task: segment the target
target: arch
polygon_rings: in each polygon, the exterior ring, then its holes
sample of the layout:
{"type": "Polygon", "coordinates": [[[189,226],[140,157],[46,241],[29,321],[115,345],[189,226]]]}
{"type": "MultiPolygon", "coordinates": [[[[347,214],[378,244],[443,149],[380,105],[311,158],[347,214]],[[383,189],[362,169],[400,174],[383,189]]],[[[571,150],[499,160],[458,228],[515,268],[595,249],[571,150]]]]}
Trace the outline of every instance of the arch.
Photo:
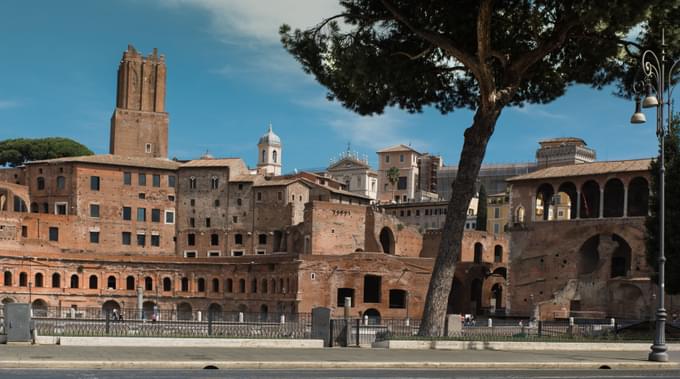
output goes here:
{"type": "Polygon", "coordinates": [[[182,302],[177,305],[177,319],[180,320],[192,320],[193,318],[193,313],[192,308],[190,304],[186,302],[182,302]]]}
{"type": "Polygon", "coordinates": [[[23,272],[21,272],[19,276],[19,287],[27,287],[28,285],[28,277],[27,273],[23,272]]]}
{"type": "Polygon", "coordinates": [[[243,313],[247,312],[247,306],[244,304],[239,304],[237,308],[238,312],[243,312],[243,313]]]}
{"type": "Polygon", "coordinates": [[[495,299],[495,307],[498,308],[504,308],[503,295],[503,288],[502,284],[498,283],[496,283],[492,286],[491,291],[492,299],[495,299]]]}
{"type": "Polygon", "coordinates": [[[277,163],[278,159],[278,154],[277,150],[273,150],[272,153],[272,155],[273,163],[277,163]]]}
{"type": "Polygon", "coordinates": [[[89,278],[89,289],[97,289],[98,287],[98,277],[95,275],[91,275],[89,278]]]}
{"type": "Polygon", "coordinates": [[[60,288],[61,286],[61,275],[58,273],[53,273],[52,278],[52,288],[60,288]]]}
{"type": "Polygon", "coordinates": [[[241,293],[245,293],[246,291],[246,286],[245,279],[239,279],[239,292],[241,293]]]}
{"type": "Polygon", "coordinates": [[[107,288],[110,289],[116,289],[117,285],[117,281],[115,276],[111,275],[107,277],[107,288]]]}
{"type": "Polygon", "coordinates": [[[119,316],[120,314],[121,308],[120,304],[116,301],[112,300],[107,300],[109,301],[104,302],[102,306],[102,312],[104,316],[108,315],[111,319],[111,316],[116,312],[119,316]]]}
{"type": "Polygon", "coordinates": [[[268,307],[266,304],[262,304],[260,307],[259,316],[261,321],[266,321],[268,318],[268,307]]]}
{"type": "Polygon", "coordinates": [[[198,278],[197,281],[197,291],[200,292],[205,292],[206,288],[205,283],[205,279],[203,278],[198,278]]]}
{"type": "Polygon", "coordinates": [[[181,291],[184,292],[188,292],[189,290],[189,281],[187,277],[182,277],[181,280],[181,291]]]}
{"type": "Polygon", "coordinates": [[[603,208],[604,217],[623,217],[624,212],[624,186],[622,181],[617,178],[612,178],[606,182],[604,189],[604,210],[603,208]]]}
{"type": "Polygon", "coordinates": [[[227,278],[225,282],[225,292],[232,293],[233,291],[233,281],[231,278],[227,278]]]}
{"type": "Polygon", "coordinates": [[[172,290],[172,282],[171,278],[167,277],[166,277],[164,278],[163,279],[163,291],[164,291],[168,292],[172,290]]]}
{"type": "Polygon", "coordinates": [[[37,288],[42,288],[44,285],[44,277],[42,273],[36,273],[34,277],[34,286],[37,288]]]}
{"type": "Polygon", "coordinates": [[[212,292],[218,293],[220,290],[220,286],[219,279],[215,278],[213,278],[212,281],[212,292]]]}
{"type": "Polygon", "coordinates": [[[79,279],[78,275],[74,274],[70,276],[70,288],[79,288],[79,279]]]}
{"type": "Polygon", "coordinates": [[[363,312],[363,317],[368,317],[368,320],[369,324],[374,325],[380,324],[381,319],[381,315],[379,311],[377,309],[373,308],[369,308],[363,312]]]}
{"type": "Polygon", "coordinates": [[[208,308],[208,314],[209,320],[218,321],[224,320],[223,319],[223,307],[219,304],[215,303],[211,303],[209,307],[208,308]]]}
{"type": "Polygon", "coordinates": [[[639,320],[646,319],[651,319],[653,316],[653,308],[646,303],[646,298],[643,294],[642,290],[637,286],[629,283],[624,282],[619,285],[611,286],[609,290],[609,300],[608,305],[610,316],[625,319],[635,319],[639,320]]]}
{"type": "Polygon", "coordinates": [[[495,263],[499,263],[503,262],[503,249],[502,245],[500,245],[496,244],[494,248],[494,261],[495,263]]]}
{"type": "Polygon", "coordinates": [[[264,163],[267,161],[266,150],[263,149],[261,155],[261,162],[264,163]]]}
{"type": "Polygon", "coordinates": [[[612,255],[611,261],[610,274],[611,278],[628,276],[631,266],[631,254],[632,250],[629,244],[621,237],[616,234],[612,235],[612,239],[617,245],[612,255]]]}
{"type": "Polygon", "coordinates": [[[9,271],[5,271],[3,276],[3,285],[6,286],[12,286],[12,273],[9,271]]]}
{"type": "Polygon", "coordinates": [[[580,218],[599,218],[600,196],[600,188],[598,183],[593,180],[589,180],[584,183],[581,188],[580,209],[580,218]]]}
{"type": "Polygon", "coordinates": [[[135,278],[132,276],[127,276],[126,281],[126,289],[129,290],[135,290],[135,278]]]}
{"type": "Polygon", "coordinates": [[[524,223],[525,221],[525,208],[522,206],[518,206],[516,209],[515,214],[516,218],[516,222],[520,223],[524,223]]]}
{"type": "Polygon", "coordinates": [[[597,270],[600,258],[599,253],[600,235],[595,235],[586,240],[580,247],[579,252],[578,273],[579,275],[590,274],[597,270]]]}
{"type": "Polygon", "coordinates": [[[482,244],[480,242],[476,242],[474,245],[474,253],[473,262],[476,263],[482,263],[483,261],[483,253],[484,249],[482,244]]]}
{"type": "Polygon", "coordinates": [[[535,214],[538,219],[549,220],[551,216],[551,211],[550,207],[554,193],[554,190],[552,185],[548,183],[542,183],[538,188],[536,193],[535,210],[535,214]]]}
{"type": "Polygon", "coordinates": [[[505,279],[507,279],[507,268],[503,267],[498,267],[493,271],[491,275],[494,276],[500,276],[504,278],[505,279]]]}
{"type": "Polygon", "coordinates": [[[7,211],[7,195],[3,193],[1,194],[0,195],[0,211],[7,211]]]}
{"type": "Polygon", "coordinates": [[[14,212],[20,212],[24,213],[28,211],[27,210],[26,201],[20,197],[16,195],[13,196],[14,208],[14,212]]]}
{"type": "Polygon", "coordinates": [[[472,280],[470,288],[470,303],[473,314],[479,314],[481,310],[482,304],[482,279],[476,278],[472,280]]]}
{"type": "Polygon", "coordinates": [[[562,220],[576,219],[577,215],[577,199],[578,201],[577,189],[574,183],[570,182],[564,182],[559,186],[557,195],[552,199],[556,209],[556,217],[553,219],[562,220]]]}
{"type": "Polygon", "coordinates": [[[636,177],[631,180],[628,186],[628,193],[627,216],[634,217],[647,216],[649,211],[649,185],[647,180],[642,177],[636,177]]]}
{"type": "Polygon", "coordinates": [[[152,291],[153,289],[153,278],[149,276],[146,276],[144,280],[145,286],[145,290],[148,291],[152,291]]]}
{"type": "Polygon", "coordinates": [[[4,297],[0,303],[1,304],[5,304],[14,303],[15,301],[16,300],[10,297],[4,297]]]}
{"type": "Polygon", "coordinates": [[[395,242],[394,235],[392,231],[389,227],[383,227],[380,232],[379,237],[383,252],[386,254],[395,254],[395,242]]]}
{"type": "Polygon", "coordinates": [[[142,318],[145,319],[149,319],[153,320],[154,318],[154,314],[156,314],[156,320],[158,317],[157,310],[158,308],[155,302],[151,301],[144,301],[142,305],[142,318]]]}
{"type": "Polygon", "coordinates": [[[41,299],[37,299],[33,301],[31,305],[31,309],[33,317],[47,317],[48,315],[48,306],[46,302],[41,299]]]}

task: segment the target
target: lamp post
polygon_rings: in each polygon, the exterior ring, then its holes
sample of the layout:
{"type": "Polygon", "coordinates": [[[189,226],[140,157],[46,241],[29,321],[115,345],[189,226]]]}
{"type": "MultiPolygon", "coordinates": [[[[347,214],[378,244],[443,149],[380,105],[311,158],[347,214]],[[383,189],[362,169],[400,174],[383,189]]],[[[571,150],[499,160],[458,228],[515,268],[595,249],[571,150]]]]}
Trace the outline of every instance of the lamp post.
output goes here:
{"type": "Polygon", "coordinates": [[[646,96],[642,102],[639,95],[636,100],[636,110],[631,119],[631,123],[638,124],[646,122],[645,115],[641,112],[641,108],[656,108],[656,133],[660,143],[659,204],[659,240],[658,263],[658,307],[656,313],[656,327],[654,341],[647,360],[663,362],[668,361],[667,347],[665,341],[665,326],[667,315],[664,302],[665,282],[665,254],[664,250],[665,240],[665,167],[664,159],[665,151],[665,137],[671,133],[672,123],[672,94],[674,87],[671,80],[680,60],[671,63],[670,69],[666,72],[665,37],[662,29],[661,54],[660,58],[651,49],[643,52],[641,62],[642,68],[646,78],[646,96]],[[664,105],[668,106],[668,123],[664,124],[664,105]]]}

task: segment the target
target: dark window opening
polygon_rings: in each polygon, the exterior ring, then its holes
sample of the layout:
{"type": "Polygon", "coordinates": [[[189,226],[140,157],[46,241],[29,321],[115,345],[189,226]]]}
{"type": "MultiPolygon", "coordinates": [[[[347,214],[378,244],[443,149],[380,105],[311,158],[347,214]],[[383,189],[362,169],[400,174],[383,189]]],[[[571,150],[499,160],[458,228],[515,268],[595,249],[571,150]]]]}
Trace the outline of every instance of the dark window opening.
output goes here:
{"type": "Polygon", "coordinates": [[[239,282],[239,292],[241,293],[245,293],[246,291],[246,284],[244,279],[240,279],[239,282]]]}
{"type": "Polygon", "coordinates": [[[481,243],[477,242],[474,246],[474,263],[482,263],[483,259],[483,246],[481,243]]]}
{"type": "Polygon", "coordinates": [[[189,290],[189,282],[188,278],[184,277],[181,280],[181,291],[184,292],[188,292],[189,290]]]}
{"type": "Polygon", "coordinates": [[[205,279],[203,278],[199,278],[197,281],[197,288],[198,292],[205,292],[205,279]]]}
{"type": "Polygon", "coordinates": [[[100,189],[100,177],[96,176],[91,176],[90,179],[90,184],[91,190],[95,191],[99,191],[100,189]]]}
{"type": "Polygon", "coordinates": [[[389,291],[389,308],[398,309],[402,309],[406,308],[407,291],[399,289],[393,289],[389,291]]]}
{"type": "Polygon", "coordinates": [[[219,235],[217,234],[211,234],[211,244],[212,246],[216,246],[219,245],[219,235]]]}
{"type": "Polygon", "coordinates": [[[94,275],[91,275],[89,278],[89,288],[92,289],[97,289],[98,287],[98,277],[94,275]]]}
{"type": "Polygon", "coordinates": [[[364,294],[363,303],[381,303],[381,276],[367,275],[364,278],[364,294]]]}
{"type": "Polygon", "coordinates": [[[350,306],[353,307],[355,306],[355,298],[354,300],[355,290],[352,288],[338,288],[337,291],[337,307],[344,307],[345,305],[345,298],[350,298],[350,306]]]}
{"type": "Polygon", "coordinates": [[[259,234],[258,237],[258,243],[261,245],[265,245],[267,242],[267,235],[265,234],[259,234]]]}
{"type": "Polygon", "coordinates": [[[135,288],[135,280],[133,276],[128,276],[126,279],[126,289],[129,290],[134,290],[135,288]]]}
{"type": "Polygon", "coordinates": [[[502,254],[503,256],[503,247],[500,245],[496,245],[494,249],[494,261],[495,263],[499,263],[503,261],[502,254]]]}
{"type": "Polygon", "coordinates": [[[61,286],[61,281],[60,274],[56,273],[55,272],[52,276],[52,288],[60,288],[61,286]]]}
{"type": "Polygon", "coordinates": [[[172,290],[172,282],[170,278],[167,277],[163,279],[163,291],[165,291],[167,292],[172,290]]]}
{"type": "Polygon", "coordinates": [[[79,277],[75,274],[71,276],[70,281],[70,288],[79,288],[79,277]]]}
{"type": "Polygon", "coordinates": [[[605,184],[604,191],[604,217],[623,217],[624,199],[624,187],[622,182],[618,179],[611,179],[605,184]]]}

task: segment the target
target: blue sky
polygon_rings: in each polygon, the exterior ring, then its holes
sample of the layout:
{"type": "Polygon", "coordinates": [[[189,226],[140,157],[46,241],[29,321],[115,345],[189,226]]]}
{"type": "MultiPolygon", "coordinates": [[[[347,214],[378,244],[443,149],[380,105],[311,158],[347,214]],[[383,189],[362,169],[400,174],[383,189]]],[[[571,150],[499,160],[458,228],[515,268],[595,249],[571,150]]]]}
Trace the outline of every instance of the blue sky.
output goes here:
{"type": "MultiPolygon", "coordinates": [[[[379,117],[360,117],[325,99],[325,90],[311,76],[304,74],[298,63],[281,48],[277,31],[280,24],[286,22],[295,27],[309,27],[339,9],[336,0],[178,0],[60,1],[8,0],[0,3],[0,139],[23,137],[65,136],[78,140],[98,153],[107,153],[110,116],[114,106],[117,65],[129,42],[146,55],[156,46],[166,57],[168,73],[166,110],[170,113],[170,156],[184,159],[197,158],[207,150],[216,157],[241,157],[252,167],[256,161],[256,143],[270,122],[284,143],[283,157],[284,171],[325,166],[351,142],[352,149],[366,155],[375,166],[377,149],[399,143],[410,144],[419,151],[443,155],[445,164],[457,164],[464,130],[471,123],[472,113],[465,110],[443,115],[434,110],[412,115],[398,109],[390,109],[379,117]]],[[[631,102],[613,97],[611,88],[600,91],[581,86],[569,88],[566,96],[550,104],[504,109],[487,151],[485,163],[532,161],[540,139],[565,136],[581,137],[597,151],[599,160],[650,157],[658,150],[652,125],[632,126],[628,122],[634,106],[631,102]]]]}

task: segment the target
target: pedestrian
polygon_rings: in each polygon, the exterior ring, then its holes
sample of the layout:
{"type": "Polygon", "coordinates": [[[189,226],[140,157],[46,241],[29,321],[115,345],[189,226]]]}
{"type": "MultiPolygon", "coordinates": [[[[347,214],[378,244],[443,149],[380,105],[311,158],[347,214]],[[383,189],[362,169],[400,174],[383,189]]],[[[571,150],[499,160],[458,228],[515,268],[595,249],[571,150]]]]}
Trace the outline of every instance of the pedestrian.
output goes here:
{"type": "Polygon", "coordinates": [[[113,313],[112,317],[114,321],[118,321],[119,319],[118,310],[114,308],[113,311],[113,313]]]}

